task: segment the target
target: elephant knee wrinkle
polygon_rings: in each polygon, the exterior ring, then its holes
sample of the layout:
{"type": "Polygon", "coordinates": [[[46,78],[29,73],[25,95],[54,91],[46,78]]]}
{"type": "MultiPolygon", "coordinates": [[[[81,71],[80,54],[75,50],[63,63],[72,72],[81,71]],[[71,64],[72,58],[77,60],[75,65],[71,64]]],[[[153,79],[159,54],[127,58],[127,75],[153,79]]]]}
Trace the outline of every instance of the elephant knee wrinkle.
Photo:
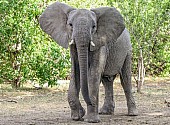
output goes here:
{"type": "Polygon", "coordinates": [[[104,74],[103,79],[105,82],[109,82],[113,81],[114,77],[114,76],[105,75],[104,74]]]}

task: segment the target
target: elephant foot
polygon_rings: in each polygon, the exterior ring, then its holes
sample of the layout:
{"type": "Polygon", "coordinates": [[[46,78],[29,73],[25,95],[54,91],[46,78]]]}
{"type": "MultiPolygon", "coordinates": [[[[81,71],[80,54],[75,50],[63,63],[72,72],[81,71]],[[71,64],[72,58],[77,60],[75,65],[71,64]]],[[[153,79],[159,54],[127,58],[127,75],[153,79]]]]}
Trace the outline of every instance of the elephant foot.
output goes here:
{"type": "Polygon", "coordinates": [[[105,106],[105,105],[100,109],[99,114],[105,115],[109,115],[114,114],[114,106],[113,105],[109,105],[105,106]]]}
{"type": "Polygon", "coordinates": [[[86,122],[93,123],[99,123],[101,121],[99,117],[99,115],[91,115],[93,114],[89,115],[88,114],[87,119],[85,119],[86,122]]]}
{"type": "Polygon", "coordinates": [[[91,123],[99,123],[100,121],[99,114],[98,116],[98,111],[96,109],[97,107],[90,105],[88,105],[87,108],[87,115],[85,121],[91,123]]]}
{"type": "Polygon", "coordinates": [[[85,119],[81,118],[85,115],[85,111],[83,107],[81,107],[78,111],[76,110],[71,110],[71,118],[76,121],[83,121],[85,119]]]}
{"type": "Polygon", "coordinates": [[[131,116],[137,116],[138,115],[138,111],[137,110],[135,106],[135,108],[133,107],[134,108],[129,108],[128,111],[128,115],[131,116]]]}

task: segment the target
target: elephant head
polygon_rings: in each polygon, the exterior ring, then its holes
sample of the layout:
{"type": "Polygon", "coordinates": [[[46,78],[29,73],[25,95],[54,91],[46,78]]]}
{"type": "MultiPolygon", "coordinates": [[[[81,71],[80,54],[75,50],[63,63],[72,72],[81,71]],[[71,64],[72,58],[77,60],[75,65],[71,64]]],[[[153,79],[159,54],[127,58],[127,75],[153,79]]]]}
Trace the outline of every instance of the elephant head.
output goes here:
{"type": "Polygon", "coordinates": [[[122,17],[118,11],[115,8],[111,7],[102,7],[94,9],[89,10],[83,9],[76,9],[65,4],[59,2],[55,2],[47,7],[47,8],[39,18],[40,26],[44,32],[45,32],[51,36],[59,45],[65,48],[68,48],[69,44],[71,47],[73,44],[76,46],[76,50],[78,54],[78,58],[80,69],[80,83],[82,84],[86,84],[87,80],[88,72],[88,55],[90,51],[95,51],[99,49],[100,47],[105,45],[109,42],[113,42],[116,41],[125,28],[124,22],[122,17]]]}

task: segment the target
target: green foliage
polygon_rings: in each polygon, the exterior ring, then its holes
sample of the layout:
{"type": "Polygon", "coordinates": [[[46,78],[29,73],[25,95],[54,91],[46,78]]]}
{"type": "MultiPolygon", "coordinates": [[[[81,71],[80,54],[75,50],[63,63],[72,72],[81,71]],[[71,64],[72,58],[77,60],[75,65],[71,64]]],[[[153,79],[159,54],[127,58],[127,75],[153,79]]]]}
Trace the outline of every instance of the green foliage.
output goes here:
{"type": "Polygon", "coordinates": [[[43,84],[47,82],[51,85],[56,84],[57,79],[62,79],[66,78],[69,74],[70,65],[69,56],[69,52],[61,48],[44,33],[42,31],[39,27],[38,21],[38,17],[46,6],[46,3],[39,0],[31,0],[33,1],[27,0],[4,0],[0,2],[0,20],[2,20],[0,23],[0,42],[1,40],[0,49],[1,54],[0,57],[0,82],[8,82],[14,84],[15,87],[19,87],[20,83],[24,82],[28,80],[38,81],[39,83],[43,84]],[[19,45],[21,45],[21,50],[19,46],[19,45]]]}
{"type": "MultiPolygon", "coordinates": [[[[55,84],[57,79],[65,79],[68,77],[70,70],[70,63],[69,50],[66,50],[60,47],[44,33],[40,28],[38,22],[38,18],[47,5],[55,1],[45,0],[0,0],[0,54],[0,83],[4,82],[15,83],[13,84],[23,83],[27,80],[34,80],[42,84],[48,82],[50,86],[55,84]]],[[[59,0],[60,2],[64,2],[76,8],[88,8],[86,9],[94,8],[102,6],[115,6],[123,15],[125,19],[126,24],[131,34],[131,38],[133,45],[133,70],[136,74],[137,61],[139,54],[139,49],[142,48],[143,52],[144,59],[144,63],[146,68],[147,74],[158,75],[170,75],[170,40],[169,22],[170,10],[170,5],[169,0],[106,0],[63,0],[59,0]]]]}
{"type": "Polygon", "coordinates": [[[126,24],[130,32],[133,45],[133,53],[134,65],[133,69],[136,73],[137,61],[139,55],[139,51],[140,47],[143,50],[144,64],[145,65],[147,74],[156,75],[169,75],[170,73],[170,31],[169,33],[170,23],[169,19],[170,15],[170,4],[169,0],[134,0],[126,1],[122,2],[122,0],[108,0],[110,4],[111,3],[118,3],[117,6],[121,11],[125,19],[126,24]]]}

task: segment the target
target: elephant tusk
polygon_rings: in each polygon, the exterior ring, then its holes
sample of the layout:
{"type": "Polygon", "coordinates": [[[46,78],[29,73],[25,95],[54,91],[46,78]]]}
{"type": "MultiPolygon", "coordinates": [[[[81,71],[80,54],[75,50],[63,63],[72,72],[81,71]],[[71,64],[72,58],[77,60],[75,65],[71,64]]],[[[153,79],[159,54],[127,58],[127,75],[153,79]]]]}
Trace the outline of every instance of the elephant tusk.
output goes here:
{"type": "Polygon", "coordinates": [[[94,48],[95,45],[93,41],[91,41],[90,43],[94,48]]]}
{"type": "Polygon", "coordinates": [[[70,43],[69,41],[69,45],[73,45],[74,44],[74,40],[72,39],[70,43]]]}

